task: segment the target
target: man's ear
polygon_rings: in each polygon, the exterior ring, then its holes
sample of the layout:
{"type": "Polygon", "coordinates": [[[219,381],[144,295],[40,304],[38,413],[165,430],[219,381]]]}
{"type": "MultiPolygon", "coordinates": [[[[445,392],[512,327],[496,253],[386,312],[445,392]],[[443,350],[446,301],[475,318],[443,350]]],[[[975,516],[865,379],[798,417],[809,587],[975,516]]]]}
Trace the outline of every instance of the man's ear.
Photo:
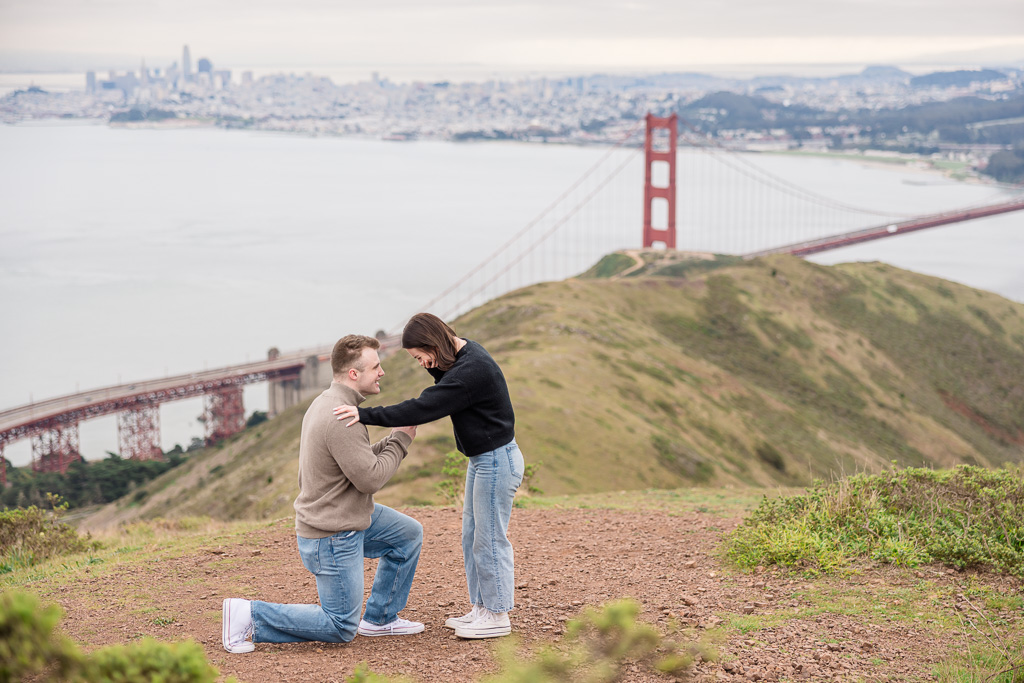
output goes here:
{"type": "Polygon", "coordinates": [[[348,369],[348,376],[350,380],[355,381],[358,379],[358,371],[355,367],[348,369]]]}

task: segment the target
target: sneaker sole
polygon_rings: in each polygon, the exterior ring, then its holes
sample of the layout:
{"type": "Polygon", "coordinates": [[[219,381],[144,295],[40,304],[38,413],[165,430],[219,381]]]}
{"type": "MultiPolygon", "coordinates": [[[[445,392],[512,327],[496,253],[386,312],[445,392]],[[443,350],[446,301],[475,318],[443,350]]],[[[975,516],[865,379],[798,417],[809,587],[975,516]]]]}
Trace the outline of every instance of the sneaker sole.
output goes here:
{"type": "Polygon", "coordinates": [[[228,646],[229,628],[229,599],[224,599],[222,603],[222,645],[227,652],[232,653],[248,653],[254,651],[254,644],[249,641],[244,641],[238,645],[232,646],[228,646]]]}
{"type": "Polygon", "coordinates": [[[459,618],[454,617],[446,620],[444,627],[449,629],[453,629],[470,624],[472,621],[463,621],[459,618]]]}
{"type": "Polygon", "coordinates": [[[471,631],[459,628],[455,628],[455,636],[466,639],[480,639],[500,637],[510,635],[511,631],[511,626],[497,627],[487,629],[473,630],[471,631]]]}
{"type": "Polygon", "coordinates": [[[410,635],[423,632],[425,627],[422,625],[417,628],[409,629],[400,629],[385,631],[368,631],[361,629],[357,630],[358,635],[367,637],[390,636],[410,635]]]}

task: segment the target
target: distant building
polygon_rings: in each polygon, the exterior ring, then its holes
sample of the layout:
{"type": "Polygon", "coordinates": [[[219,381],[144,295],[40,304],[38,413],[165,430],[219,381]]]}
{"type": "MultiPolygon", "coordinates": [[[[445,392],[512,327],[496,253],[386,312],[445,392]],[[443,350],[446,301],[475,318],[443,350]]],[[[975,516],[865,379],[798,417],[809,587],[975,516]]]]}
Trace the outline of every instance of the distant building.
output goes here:
{"type": "Polygon", "coordinates": [[[186,82],[192,79],[191,64],[191,60],[189,47],[186,44],[183,48],[182,63],[183,80],[186,82]]]}
{"type": "Polygon", "coordinates": [[[96,75],[94,71],[87,71],[86,76],[86,93],[96,93],[96,75]]]}
{"type": "Polygon", "coordinates": [[[200,73],[210,73],[212,70],[212,64],[209,59],[204,57],[199,59],[197,63],[197,71],[200,73]]]}
{"type": "Polygon", "coordinates": [[[217,70],[212,72],[215,87],[222,88],[230,87],[231,77],[231,70],[217,70]]]}

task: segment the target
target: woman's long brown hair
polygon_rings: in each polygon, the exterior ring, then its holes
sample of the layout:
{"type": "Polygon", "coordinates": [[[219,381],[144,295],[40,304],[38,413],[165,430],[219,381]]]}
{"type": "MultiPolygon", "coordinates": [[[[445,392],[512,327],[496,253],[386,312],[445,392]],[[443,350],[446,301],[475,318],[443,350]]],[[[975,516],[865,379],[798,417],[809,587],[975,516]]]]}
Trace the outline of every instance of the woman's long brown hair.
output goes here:
{"type": "Polygon", "coordinates": [[[431,352],[435,357],[435,365],[439,370],[446,371],[452,367],[456,359],[455,331],[435,315],[428,313],[418,313],[410,319],[403,330],[402,341],[402,349],[420,348],[431,352]]]}

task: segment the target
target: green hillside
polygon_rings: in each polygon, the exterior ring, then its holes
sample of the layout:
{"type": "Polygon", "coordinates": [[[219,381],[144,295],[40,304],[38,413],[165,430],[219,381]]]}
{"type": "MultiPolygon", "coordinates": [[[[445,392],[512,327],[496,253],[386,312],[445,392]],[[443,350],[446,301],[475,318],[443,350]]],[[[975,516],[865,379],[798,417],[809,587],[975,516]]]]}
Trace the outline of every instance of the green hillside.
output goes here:
{"type": "MultiPolygon", "coordinates": [[[[504,369],[516,409],[518,439],[528,462],[543,463],[533,482],[547,494],[704,485],[800,485],[836,474],[878,470],[894,462],[901,466],[975,464],[986,466],[1021,460],[1024,453],[1024,306],[981,291],[877,263],[821,266],[784,255],[744,262],[725,257],[679,259],[663,253],[645,253],[643,268],[628,254],[612,254],[580,278],[532,286],[498,298],[455,321],[457,332],[484,344],[504,369]]],[[[223,519],[290,515],[295,489],[299,427],[303,404],[152,482],[131,506],[110,506],[90,521],[90,526],[122,518],[201,514],[223,519]]],[[[422,427],[406,463],[378,499],[386,503],[439,502],[434,490],[444,453],[455,448],[448,419],[422,427]]],[[[405,353],[385,359],[384,391],[373,405],[416,395],[431,380],[405,353]]]]}

